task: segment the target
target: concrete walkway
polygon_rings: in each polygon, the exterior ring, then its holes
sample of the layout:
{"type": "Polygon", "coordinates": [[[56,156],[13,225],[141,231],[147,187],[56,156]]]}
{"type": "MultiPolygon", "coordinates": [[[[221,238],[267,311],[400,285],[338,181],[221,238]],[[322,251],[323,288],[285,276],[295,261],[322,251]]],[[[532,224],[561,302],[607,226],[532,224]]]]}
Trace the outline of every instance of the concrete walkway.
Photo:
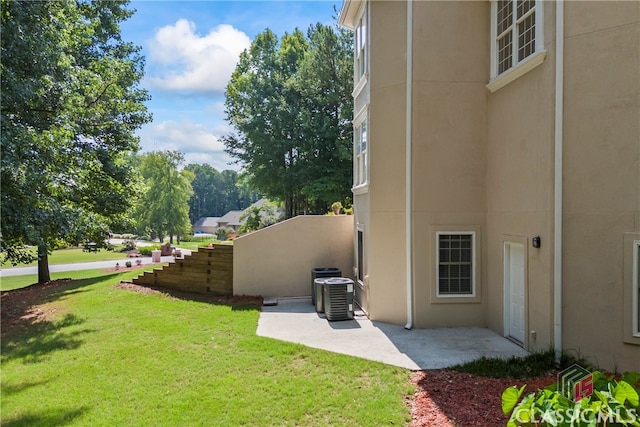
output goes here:
{"type": "Polygon", "coordinates": [[[311,347],[368,359],[413,370],[438,369],[474,360],[483,356],[506,358],[512,356],[527,356],[527,352],[514,343],[486,328],[457,328],[417,329],[407,330],[401,326],[371,321],[360,311],[356,311],[354,320],[328,322],[323,314],[316,313],[310,298],[277,299],[277,305],[262,307],[257,330],[257,335],[305,345],[311,347]]]}

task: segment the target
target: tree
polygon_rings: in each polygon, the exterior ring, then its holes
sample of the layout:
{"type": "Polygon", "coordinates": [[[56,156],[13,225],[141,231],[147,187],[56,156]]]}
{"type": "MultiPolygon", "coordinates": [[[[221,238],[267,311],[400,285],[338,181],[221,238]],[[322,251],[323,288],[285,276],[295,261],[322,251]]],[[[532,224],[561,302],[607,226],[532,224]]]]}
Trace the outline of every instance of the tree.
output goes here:
{"type": "Polygon", "coordinates": [[[191,234],[191,224],[189,218],[189,200],[193,193],[191,182],[194,177],[191,171],[178,169],[185,159],[181,153],[174,151],[166,151],[164,152],[153,152],[143,155],[141,174],[145,181],[146,190],[138,207],[140,224],[152,230],[159,236],[161,243],[164,239],[165,233],[169,235],[171,244],[175,235],[179,237],[191,234]]]}
{"type": "Polygon", "coordinates": [[[231,210],[242,209],[261,198],[260,194],[252,190],[243,175],[231,170],[219,172],[209,165],[190,164],[184,168],[194,174],[192,185],[194,193],[189,202],[189,215],[192,223],[205,216],[221,216],[231,210]]]}
{"type": "Polygon", "coordinates": [[[2,250],[13,264],[29,257],[21,248],[25,245],[38,245],[39,282],[49,281],[48,253],[62,243],[76,244],[87,239],[101,242],[113,223],[118,222],[130,207],[131,170],[124,158],[125,153],[138,150],[138,141],[134,134],[135,130],[151,119],[143,103],[149,98],[147,92],[139,88],[144,62],[138,48],[120,38],[119,24],[133,14],[124,1],[99,1],[91,2],[66,0],[41,2],[1,0],[2,48],[1,160],[0,169],[2,184],[1,213],[2,250]]]}
{"type": "Polygon", "coordinates": [[[305,137],[304,162],[302,168],[308,178],[303,180],[302,194],[306,196],[316,213],[326,212],[328,206],[335,200],[343,200],[351,193],[352,177],[352,146],[353,130],[351,122],[353,115],[352,89],[353,71],[352,34],[344,30],[333,31],[331,27],[317,24],[308,30],[309,48],[300,65],[297,83],[301,96],[307,103],[300,113],[300,121],[305,137]]]}
{"type": "Polygon", "coordinates": [[[284,202],[286,218],[291,217],[299,212],[325,213],[333,201],[343,199],[349,194],[352,181],[352,104],[351,89],[353,68],[350,33],[318,24],[310,28],[306,38],[298,29],[291,34],[285,34],[280,42],[269,29],[255,39],[249,50],[242,53],[238,64],[227,87],[225,100],[227,119],[237,132],[223,138],[227,152],[245,167],[251,184],[269,198],[284,202]]]}
{"type": "Polygon", "coordinates": [[[194,223],[200,218],[204,216],[220,216],[215,214],[217,205],[221,199],[220,188],[220,173],[214,168],[209,165],[191,164],[184,167],[195,176],[192,182],[193,194],[189,201],[189,216],[192,223],[194,223]]]}

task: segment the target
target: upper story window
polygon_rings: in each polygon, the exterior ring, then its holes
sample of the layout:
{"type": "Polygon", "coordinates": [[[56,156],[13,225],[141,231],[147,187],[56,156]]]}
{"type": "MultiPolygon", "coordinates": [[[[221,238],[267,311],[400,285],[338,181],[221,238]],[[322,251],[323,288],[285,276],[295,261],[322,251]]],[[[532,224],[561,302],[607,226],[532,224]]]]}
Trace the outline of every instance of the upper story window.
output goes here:
{"type": "Polygon", "coordinates": [[[354,172],[353,176],[354,180],[354,187],[365,185],[367,183],[368,171],[367,136],[367,124],[368,126],[367,114],[363,114],[365,115],[359,120],[355,122],[354,137],[354,172]]]}
{"type": "Polygon", "coordinates": [[[367,22],[366,5],[360,17],[357,21],[357,25],[354,32],[355,62],[354,70],[356,83],[360,81],[365,75],[367,71],[367,22]]]}
{"type": "Polygon", "coordinates": [[[492,0],[491,7],[492,58],[491,65],[491,81],[487,87],[492,91],[496,90],[519,77],[543,62],[546,54],[543,41],[543,0],[492,0]]]}

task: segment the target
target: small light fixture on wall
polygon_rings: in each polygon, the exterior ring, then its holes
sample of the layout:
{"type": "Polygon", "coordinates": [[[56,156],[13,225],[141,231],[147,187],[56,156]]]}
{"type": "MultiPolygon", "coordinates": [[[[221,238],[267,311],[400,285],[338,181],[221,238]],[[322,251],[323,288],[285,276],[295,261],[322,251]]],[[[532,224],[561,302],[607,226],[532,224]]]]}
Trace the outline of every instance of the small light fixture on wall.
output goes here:
{"type": "Polygon", "coordinates": [[[532,238],[532,246],[535,248],[540,248],[541,246],[541,240],[540,236],[537,236],[532,238]]]}

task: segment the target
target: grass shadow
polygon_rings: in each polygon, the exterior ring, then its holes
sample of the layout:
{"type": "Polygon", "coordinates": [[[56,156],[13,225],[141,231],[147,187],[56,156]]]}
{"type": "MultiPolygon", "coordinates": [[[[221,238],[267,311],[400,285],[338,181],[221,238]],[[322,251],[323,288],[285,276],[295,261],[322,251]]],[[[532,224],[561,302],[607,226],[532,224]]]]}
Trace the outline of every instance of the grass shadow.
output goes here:
{"type": "Polygon", "coordinates": [[[83,279],[59,279],[40,284],[35,284],[22,288],[0,292],[0,303],[2,307],[0,314],[0,322],[1,336],[4,337],[16,330],[26,328],[40,321],[42,317],[37,308],[40,305],[56,301],[78,293],[85,292],[84,288],[116,276],[118,274],[109,274],[83,279]]]}
{"type": "Polygon", "coordinates": [[[59,320],[54,321],[48,320],[41,320],[32,324],[21,333],[9,334],[2,339],[1,347],[2,351],[1,360],[5,362],[14,359],[23,359],[25,363],[38,363],[44,360],[45,356],[55,351],[76,349],[83,343],[81,336],[93,331],[89,329],[78,329],[74,327],[84,324],[85,320],[73,314],[68,313],[59,320]]]}
{"type": "Polygon", "coordinates": [[[11,384],[2,384],[2,393],[3,397],[11,395],[20,393],[25,390],[34,387],[46,385],[50,380],[45,380],[43,381],[39,381],[25,382],[18,384],[13,385],[11,384]]]}
{"type": "Polygon", "coordinates": [[[185,292],[172,289],[155,286],[143,286],[123,281],[116,285],[118,288],[146,294],[151,293],[160,293],[174,299],[188,301],[195,301],[213,305],[220,305],[229,306],[234,311],[260,311],[264,299],[260,296],[232,295],[225,296],[221,295],[200,294],[185,292]]]}
{"type": "Polygon", "coordinates": [[[52,319],[42,305],[56,301],[81,292],[87,292],[84,288],[117,275],[103,275],[79,280],[61,279],[0,293],[2,308],[0,313],[1,321],[2,351],[1,358],[3,362],[14,359],[24,359],[24,363],[39,363],[46,355],[55,351],[78,348],[83,342],[80,336],[93,331],[77,328],[86,321],[75,314],[67,314],[58,319],[52,319]]]}
{"type": "Polygon", "coordinates": [[[74,410],[57,409],[55,410],[49,410],[45,413],[29,413],[14,419],[4,420],[3,418],[1,425],[4,427],[31,426],[46,426],[51,427],[68,425],[76,419],[84,414],[88,409],[87,407],[81,407],[74,410]]]}

